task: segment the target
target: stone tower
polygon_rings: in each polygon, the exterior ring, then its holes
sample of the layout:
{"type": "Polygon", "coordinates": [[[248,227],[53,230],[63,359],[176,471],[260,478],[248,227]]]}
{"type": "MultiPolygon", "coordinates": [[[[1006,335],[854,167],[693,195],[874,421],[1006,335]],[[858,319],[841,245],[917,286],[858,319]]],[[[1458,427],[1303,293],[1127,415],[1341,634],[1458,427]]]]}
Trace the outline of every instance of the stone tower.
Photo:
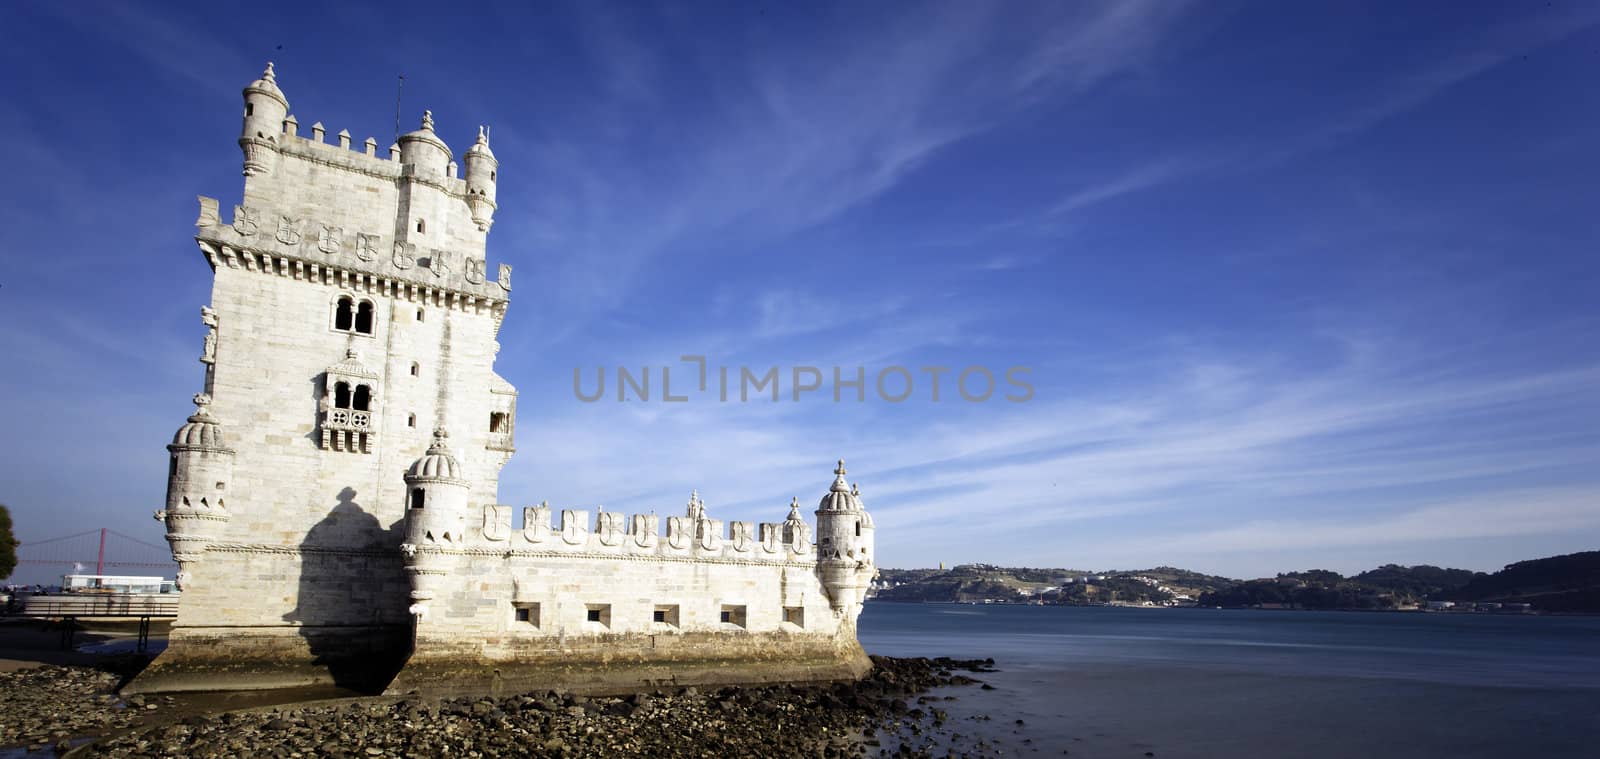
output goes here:
{"type": "Polygon", "coordinates": [[[517,391],[493,370],[511,286],[508,264],[489,279],[485,243],[497,209],[498,164],[484,127],[463,156],[464,177],[429,112],[381,156],[372,138],[356,146],[342,129],[331,145],[320,122],[304,137],[270,66],[244,90],[243,197],[225,223],[216,200],[201,197],[196,241],[213,273],[211,304],[202,308],[204,391],[170,446],[166,523],[184,591],[168,647],[124,692],[249,689],[326,684],[398,694],[561,689],[601,693],[660,686],[857,679],[873,665],[855,635],[865,589],[875,573],[873,523],[840,463],[812,530],[792,500],[783,523],[714,519],[696,491],[682,516],[528,505],[518,525],[498,494],[498,474],[513,452],[517,391]]]}
{"type": "Polygon", "coordinates": [[[215,647],[218,656],[301,653],[322,660],[366,656],[391,641],[402,651],[408,631],[408,578],[400,555],[411,478],[464,519],[467,503],[496,503],[499,470],[513,452],[516,390],[492,370],[511,286],[509,265],[488,276],[485,241],[493,217],[498,166],[483,128],[466,156],[467,177],[458,177],[450,148],[436,132],[431,114],[381,155],[373,138],[355,145],[345,130],[330,138],[318,122],[304,135],[271,66],[243,90],[243,194],[224,222],[215,199],[201,198],[196,240],[214,274],[211,302],[203,311],[205,379],[197,410],[172,443],[166,520],[184,587],[182,611],[173,631],[171,665],[215,647]],[[422,471],[402,478],[409,464],[423,455],[449,461],[448,476],[422,471]],[[264,576],[283,578],[283,588],[264,595],[256,583],[264,576]]]}

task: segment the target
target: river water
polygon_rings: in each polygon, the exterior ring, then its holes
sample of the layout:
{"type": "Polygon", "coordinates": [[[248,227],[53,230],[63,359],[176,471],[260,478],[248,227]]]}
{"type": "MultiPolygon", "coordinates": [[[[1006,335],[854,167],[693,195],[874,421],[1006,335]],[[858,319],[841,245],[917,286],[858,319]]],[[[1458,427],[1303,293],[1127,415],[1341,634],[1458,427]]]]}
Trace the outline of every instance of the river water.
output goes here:
{"type": "Polygon", "coordinates": [[[1330,757],[1450,757],[1600,756],[1600,618],[1453,614],[953,605],[869,602],[860,619],[860,639],[874,655],[994,658],[999,672],[977,675],[995,690],[962,687],[939,691],[958,698],[939,705],[951,714],[951,729],[992,742],[1006,754],[1106,757],[1330,757]]]}

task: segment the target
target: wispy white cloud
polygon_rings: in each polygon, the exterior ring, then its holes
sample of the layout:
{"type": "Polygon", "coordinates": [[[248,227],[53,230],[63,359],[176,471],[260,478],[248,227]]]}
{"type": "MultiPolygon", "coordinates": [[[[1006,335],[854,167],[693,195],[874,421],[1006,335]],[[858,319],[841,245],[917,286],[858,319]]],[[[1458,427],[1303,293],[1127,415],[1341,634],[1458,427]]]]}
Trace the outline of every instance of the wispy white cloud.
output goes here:
{"type": "MultiPolygon", "coordinates": [[[[598,142],[585,130],[583,142],[572,142],[570,133],[522,145],[518,152],[543,161],[533,172],[549,190],[529,196],[527,207],[502,210],[540,219],[527,243],[565,252],[553,276],[572,323],[625,302],[636,277],[652,259],[670,250],[678,257],[701,255],[685,239],[718,236],[724,245],[762,245],[838,217],[895,188],[952,145],[989,130],[1043,97],[1072,97],[1117,74],[1141,65],[1179,17],[1181,3],[1099,3],[1020,13],[961,3],[930,7],[925,13],[897,15],[892,29],[866,28],[831,41],[829,56],[778,46],[753,46],[717,63],[716,87],[704,94],[709,108],[690,124],[676,123],[670,154],[643,165],[630,157],[653,137],[655,113],[645,105],[628,112],[635,129],[598,142]]],[[[642,63],[654,54],[636,33],[615,25],[595,25],[614,82],[601,89],[637,90],[642,63]]]]}
{"type": "Polygon", "coordinates": [[[1273,167],[1311,153],[1334,147],[1416,108],[1460,84],[1540,48],[1600,24],[1600,12],[1582,7],[1552,15],[1532,14],[1523,22],[1489,31],[1466,52],[1452,54],[1431,65],[1388,78],[1352,108],[1326,114],[1319,125],[1296,133],[1253,137],[1250,144],[1223,143],[1189,153],[1145,158],[1109,177],[1068,192],[1040,214],[1046,219],[1066,215],[1103,202],[1214,172],[1248,172],[1273,167]]]}
{"type": "Polygon", "coordinates": [[[1528,503],[1528,518],[1506,534],[1550,533],[1574,525],[1599,527],[1600,478],[1586,465],[1600,457],[1600,443],[1551,430],[1554,416],[1588,415],[1600,424],[1600,406],[1589,391],[1600,382],[1600,365],[1492,373],[1446,371],[1446,362],[1416,363],[1402,351],[1358,340],[1336,365],[1309,370],[1285,369],[1269,354],[1199,354],[1187,347],[1169,356],[1173,371],[1095,390],[1084,396],[1018,405],[925,405],[911,418],[880,425],[884,404],[833,406],[825,396],[799,404],[719,404],[697,401],[646,417],[616,405],[572,409],[548,418],[548,433],[568,443],[560,460],[507,466],[519,482],[551,482],[558,470],[573,492],[603,492],[620,460],[628,462],[634,487],[621,508],[665,508],[680,490],[700,486],[732,518],[776,519],[789,495],[816,496],[826,484],[825,464],[840,453],[853,459],[879,523],[895,539],[881,548],[886,562],[916,564],[935,546],[947,558],[982,559],[1003,539],[1016,554],[1043,563],[1072,563],[1078,555],[1103,555],[1101,540],[1074,540],[1075,526],[1118,520],[1120,564],[1162,563],[1166,550],[1208,554],[1236,564],[1253,551],[1282,545],[1249,541],[1311,525],[1302,544],[1332,547],[1386,530],[1400,530],[1387,540],[1427,543],[1485,534],[1519,519],[1514,510],[1528,503]],[[1513,509],[1472,529],[1424,529],[1431,518],[1470,518],[1481,510],[1513,509]],[[979,518],[1012,536],[951,531],[979,518]],[[635,432],[621,442],[599,420],[620,418],[635,432]],[[1422,493],[1463,493],[1444,507],[1417,502],[1422,493]],[[1204,529],[1214,523],[1196,516],[1210,510],[1242,527],[1204,529]],[[1146,525],[1144,539],[1127,538],[1129,523],[1146,525]],[[730,451],[738,451],[736,470],[720,466],[730,451]],[[1569,481],[1531,492],[1533,482],[1569,481]]]}

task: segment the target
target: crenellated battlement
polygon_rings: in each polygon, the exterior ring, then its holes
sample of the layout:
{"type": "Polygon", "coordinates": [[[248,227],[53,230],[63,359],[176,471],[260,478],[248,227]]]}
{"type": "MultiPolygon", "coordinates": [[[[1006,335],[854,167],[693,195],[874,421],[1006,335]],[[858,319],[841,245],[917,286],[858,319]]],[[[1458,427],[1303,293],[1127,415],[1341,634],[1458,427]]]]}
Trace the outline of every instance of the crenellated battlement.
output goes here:
{"type": "Polygon", "coordinates": [[[378,140],[370,136],[360,143],[353,143],[350,131],[343,129],[335,135],[333,142],[328,141],[325,128],[320,121],[312,125],[310,135],[299,134],[299,122],[292,113],[283,121],[275,147],[279,153],[333,168],[365,174],[378,178],[393,180],[410,178],[465,200],[471,195],[466,179],[460,176],[460,164],[453,160],[449,161],[444,177],[430,175],[416,165],[403,162],[399,143],[392,143],[380,152],[378,140]]]}
{"type": "Polygon", "coordinates": [[[467,531],[467,539],[460,544],[460,549],[491,548],[506,550],[534,549],[592,555],[598,558],[621,556],[645,557],[712,558],[810,564],[816,560],[808,529],[784,531],[785,523],[726,522],[717,519],[669,516],[662,533],[661,517],[653,513],[627,515],[599,510],[592,516],[583,509],[560,509],[558,514],[546,503],[522,508],[523,528],[513,527],[513,506],[496,504],[482,507],[481,528],[467,531]]]}

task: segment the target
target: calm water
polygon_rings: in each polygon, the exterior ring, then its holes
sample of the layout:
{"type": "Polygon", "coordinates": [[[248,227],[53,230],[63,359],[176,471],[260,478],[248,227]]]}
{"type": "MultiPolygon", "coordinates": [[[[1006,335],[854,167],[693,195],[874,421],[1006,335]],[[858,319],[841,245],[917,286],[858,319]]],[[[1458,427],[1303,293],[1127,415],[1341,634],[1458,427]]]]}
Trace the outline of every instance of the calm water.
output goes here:
{"type": "Polygon", "coordinates": [[[1000,672],[978,676],[996,689],[957,688],[941,692],[959,697],[946,705],[955,729],[999,743],[1008,753],[1085,756],[1232,757],[1600,756],[1600,617],[1575,617],[945,605],[869,603],[861,618],[860,637],[870,653],[901,656],[993,657],[1000,672]]]}

